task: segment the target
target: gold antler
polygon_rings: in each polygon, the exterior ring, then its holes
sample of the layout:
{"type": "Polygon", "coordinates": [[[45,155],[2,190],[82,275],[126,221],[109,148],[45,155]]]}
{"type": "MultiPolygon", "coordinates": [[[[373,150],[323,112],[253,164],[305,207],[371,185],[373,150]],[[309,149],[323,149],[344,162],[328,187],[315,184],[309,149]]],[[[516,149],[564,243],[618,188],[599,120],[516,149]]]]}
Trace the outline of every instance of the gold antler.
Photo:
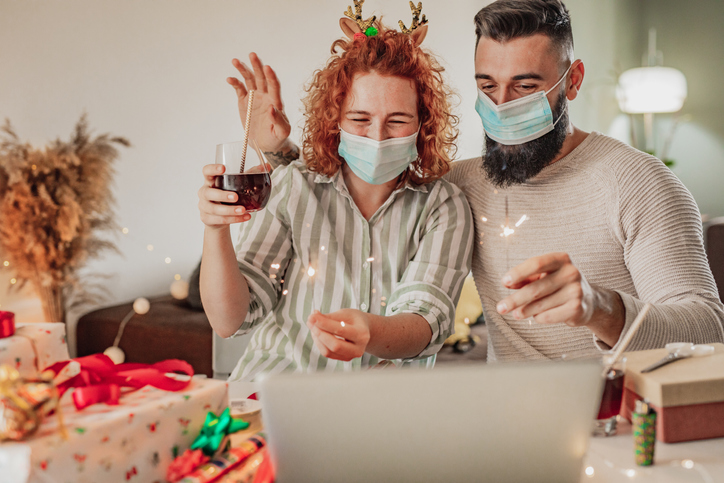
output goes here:
{"type": "Polygon", "coordinates": [[[411,33],[419,27],[427,23],[427,18],[423,13],[421,22],[419,16],[422,9],[422,2],[418,3],[417,8],[411,0],[409,3],[412,11],[413,16],[412,23],[409,29],[405,27],[405,25],[402,20],[398,22],[402,32],[407,34],[411,33]]]}
{"type": "Polygon", "coordinates": [[[352,13],[352,7],[348,5],[347,11],[344,12],[344,15],[355,21],[363,34],[371,26],[376,19],[374,15],[366,20],[362,20],[362,5],[365,0],[353,0],[355,7],[355,14],[352,13]]]}

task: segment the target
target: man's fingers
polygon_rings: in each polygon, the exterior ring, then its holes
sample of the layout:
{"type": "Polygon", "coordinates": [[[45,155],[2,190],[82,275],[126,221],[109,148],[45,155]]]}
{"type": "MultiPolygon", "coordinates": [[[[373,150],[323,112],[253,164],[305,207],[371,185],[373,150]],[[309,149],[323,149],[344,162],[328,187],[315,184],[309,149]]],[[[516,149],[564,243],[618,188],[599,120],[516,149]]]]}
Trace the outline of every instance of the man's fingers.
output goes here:
{"type": "Polygon", "coordinates": [[[255,80],[256,84],[256,88],[263,92],[267,92],[267,81],[264,72],[263,65],[257,54],[253,52],[249,54],[249,58],[252,65],[255,80]]]}
{"type": "Polygon", "coordinates": [[[517,308],[511,313],[515,318],[520,320],[531,317],[536,317],[544,313],[567,303],[570,298],[565,292],[564,290],[558,290],[549,295],[536,300],[533,302],[517,308]]]}
{"type": "Polygon", "coordinates": [[[271,98],[272,103],[277,110],[282,111],[283,107],[281,96],[281,86],[277,76],[273,69],[269,66],[267,64],[264,68],[264,72],[267,83],[268,91],[271,98]]]}
{"type": "Polygon", "coordinates": [[[508,288],[514,287],[534,275],[544,273],[549,273],[555,271],[562,265],[566,263],[571,263],[570,259],[566,253],[551,253],[544,255],[531,258],[516,266],[506,273],[502,280],[503,285],[508,288]]]}
{"type": "Polygon", "coordinates": [[[578,304],[574,301],[569,301],[564,304],[555,307],[540,314],[535,317],[535,322],[543,324],[548,324],[565,323],[572,326],[576,326],[572,322],[578,319],[580,315],[579,311],[577,310],[578,304]]]}
{"type": "Polygon", "coordinates": [[[559,272],[555,272],[534,282],[527,284],[498,303],[495,309],[501,314],[505,314],[513,311],[519,307],[522,307],[547,296],[561,288],[563,285],[562,277],[559,272]]]}
{"type": "Polygon", "coordinates": [[[520,281],[517,283],[513,285],[509,286],[507,286],[508,289],[517,290],[525,286],[542,278],[547,274],[543,273],[541,274],[536,274],[532,275],[524,280],[520,281]]]}

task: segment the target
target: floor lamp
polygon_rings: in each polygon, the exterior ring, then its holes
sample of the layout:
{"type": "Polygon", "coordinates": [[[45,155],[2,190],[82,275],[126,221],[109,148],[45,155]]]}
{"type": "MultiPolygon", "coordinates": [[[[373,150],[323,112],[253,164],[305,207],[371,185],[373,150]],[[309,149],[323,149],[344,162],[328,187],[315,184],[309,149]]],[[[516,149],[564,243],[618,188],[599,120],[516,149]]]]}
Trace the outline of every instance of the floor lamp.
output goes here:
{"type": "MultiPolygon", "coordinates": [[[[676,69],[662,66],[663,60],[661,53],[656,50],[656,30],[652,28],[649,32],[649,44],[644,67],[627,70],[619,77],[617,89],[617,98],[621,111],[628,114],[643,114],[644,124],[645,150],[653,155],[655,151],[654,126],[654,114],[679,112],[687,96],[687,85],[686,78],[682,72],[676,69]]],[[[636,139],[631,139],[634,144],[636,139]]]]}

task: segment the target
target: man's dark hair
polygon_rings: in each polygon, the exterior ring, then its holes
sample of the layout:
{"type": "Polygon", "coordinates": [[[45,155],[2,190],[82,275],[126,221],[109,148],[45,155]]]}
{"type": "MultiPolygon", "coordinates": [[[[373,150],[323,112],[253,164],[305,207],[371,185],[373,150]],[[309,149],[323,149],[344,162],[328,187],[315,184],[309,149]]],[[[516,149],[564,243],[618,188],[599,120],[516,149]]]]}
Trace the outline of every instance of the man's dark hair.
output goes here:
{"type": "Polygon", "coordinates": [[[553,45],[565,58],[573,54],[573,37],[569,12],[560,0],[498,0],[481,9],[475,16],[476,40],[476,48],[482,36],[498,42],[506,42],[514,38],[531,36],[537,34],[544,34],[550,38],[553,45]]]}

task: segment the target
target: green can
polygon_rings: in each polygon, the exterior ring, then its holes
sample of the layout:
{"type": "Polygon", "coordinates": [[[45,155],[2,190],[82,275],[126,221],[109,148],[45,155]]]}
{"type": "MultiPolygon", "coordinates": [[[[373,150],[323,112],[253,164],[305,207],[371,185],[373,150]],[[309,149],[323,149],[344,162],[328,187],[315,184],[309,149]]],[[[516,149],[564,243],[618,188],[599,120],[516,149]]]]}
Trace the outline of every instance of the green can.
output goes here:
{"type": "Polygon", "coordinates": [[[632,414],[632,420],[634,444],[635,461],[638,466],[648,466],[653,465],[656,434],[656,413],[647,401],[636,401],[635,411],[632,414]]]}

